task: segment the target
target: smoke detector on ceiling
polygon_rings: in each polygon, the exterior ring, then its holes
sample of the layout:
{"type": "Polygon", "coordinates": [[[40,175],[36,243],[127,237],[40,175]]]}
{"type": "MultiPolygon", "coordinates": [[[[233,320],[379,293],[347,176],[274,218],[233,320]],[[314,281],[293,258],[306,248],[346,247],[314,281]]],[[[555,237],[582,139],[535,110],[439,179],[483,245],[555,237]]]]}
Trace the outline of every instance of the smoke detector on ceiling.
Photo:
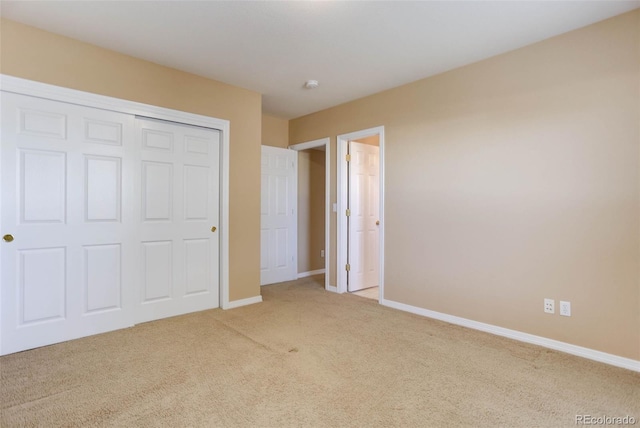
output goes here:
{"type": "Polygon", "coordinates": [[[307,89],[314,89],[318,87],[319,85],[318,81],[316,80],[309,80],[305,82],[304,87],[307,89]]]}

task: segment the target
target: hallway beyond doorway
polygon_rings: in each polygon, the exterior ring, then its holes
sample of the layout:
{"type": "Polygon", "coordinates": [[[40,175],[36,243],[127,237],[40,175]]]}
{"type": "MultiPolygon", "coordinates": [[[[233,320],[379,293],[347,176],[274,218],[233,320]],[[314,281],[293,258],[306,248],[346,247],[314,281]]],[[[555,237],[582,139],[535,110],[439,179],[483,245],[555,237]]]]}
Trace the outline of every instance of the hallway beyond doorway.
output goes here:
{"type": "Polygon", "coordinates": [[[378,301],[379,299],[379,288],[380,287],[376,286],[350,293],[351,294],[366,298],[371,299],[378,301]]]}

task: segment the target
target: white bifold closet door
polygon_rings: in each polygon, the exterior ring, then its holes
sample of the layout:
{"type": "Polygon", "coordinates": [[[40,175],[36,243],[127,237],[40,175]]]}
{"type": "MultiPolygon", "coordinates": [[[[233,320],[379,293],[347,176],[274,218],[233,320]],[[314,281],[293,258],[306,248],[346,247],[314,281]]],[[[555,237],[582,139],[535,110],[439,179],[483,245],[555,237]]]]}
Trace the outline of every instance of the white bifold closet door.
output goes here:
{"type": "Polygon", "coordinates": [[[0,319],[0,355],[131,326],[137,323],[199,310],[218,307],[218,231],[212,232],[219,220],[219,131],[138,118],[131,115],[10,93],[2,92],[0,171],[2,175],[0,202],[0,319]]]}
{"type": "Polygon", "coordinates": [[[217,229],[219,217],[219,182],[218,161],[220,132],[212,130],[148,119],[139,118],[137,122],[138,141],[141,148],[141,175],[139,196],[141,257],[140,284],[135,322],[143,322],[219,306],[218,280],[219,236],[217,229]]]}
{"type": "Polygon", "coordinates": [[[122,185],[133,182],[133,145],[126,143],[134,138],[134,116],[2,92],[2,137],[1,158],[2,186],[0,223],[4,240],[1,244],[1,322],[2,354],[14,352],[133,325],[133,299],[135,262],[137,250],[132,237],[136,220],[123,201],[132,200],[132,187],[122,185]]]}

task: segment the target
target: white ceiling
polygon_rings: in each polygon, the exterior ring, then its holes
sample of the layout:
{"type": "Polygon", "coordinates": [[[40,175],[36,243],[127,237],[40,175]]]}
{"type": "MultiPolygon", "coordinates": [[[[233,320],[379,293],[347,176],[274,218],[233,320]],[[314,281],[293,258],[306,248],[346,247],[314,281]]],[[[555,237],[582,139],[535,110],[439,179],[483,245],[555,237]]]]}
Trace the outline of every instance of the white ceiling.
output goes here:
{"type": "Polygon", "coordinates": [[[150,61],[263,93],[263,108],[265,113],[288,119],[297,117],[426,77],[539,41],[640,7],[640,0],[628,1],[603,0],[599,1],[463,1],[379,2],[357,1],[348,2],[202,1],[8,1],[0,1],[0,13],[3,17],[150,61]],[[320,87],[313,90],[302,89],[307,79],[319,80],[320,87]]]}

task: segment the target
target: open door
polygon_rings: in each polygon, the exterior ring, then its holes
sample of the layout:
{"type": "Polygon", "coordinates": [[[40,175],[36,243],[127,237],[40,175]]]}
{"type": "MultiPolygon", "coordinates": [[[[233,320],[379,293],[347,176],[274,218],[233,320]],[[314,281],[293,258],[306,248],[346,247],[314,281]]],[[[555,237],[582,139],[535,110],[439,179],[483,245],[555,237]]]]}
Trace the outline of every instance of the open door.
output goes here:
{"type": "MultiPolygon", "coordinates": [[[[337,215],[337,243],[336,247],[337,275],[337,293],[354,292],[367,288],[374,292],[377,288],[378,302],[384,299],[384,158],[384,125],[337,136],[337,202],[333,208],[337,215]]],[[[373,293],[367,293],[366,297],[373,298],[373,293]]]]}
{"type": "Polygon", "coordinates": [[[348,195],[347,222],[348,232],[347,255],[348,268],[347,275],[347,290],[351,292],[379,285],[379,175],[379,150],[378,146],[349,141],[348,146],[349,157],[348,168],[348,195]]]}
{"type": "Polygon", "coordinates": [[[297,152],[292,150],[273,147],[262,145],[261,187],[261,285],[269,284],[293,280],[297,278],[297,239],[296,200],[297,196],[296,181],[297,152]]]}

